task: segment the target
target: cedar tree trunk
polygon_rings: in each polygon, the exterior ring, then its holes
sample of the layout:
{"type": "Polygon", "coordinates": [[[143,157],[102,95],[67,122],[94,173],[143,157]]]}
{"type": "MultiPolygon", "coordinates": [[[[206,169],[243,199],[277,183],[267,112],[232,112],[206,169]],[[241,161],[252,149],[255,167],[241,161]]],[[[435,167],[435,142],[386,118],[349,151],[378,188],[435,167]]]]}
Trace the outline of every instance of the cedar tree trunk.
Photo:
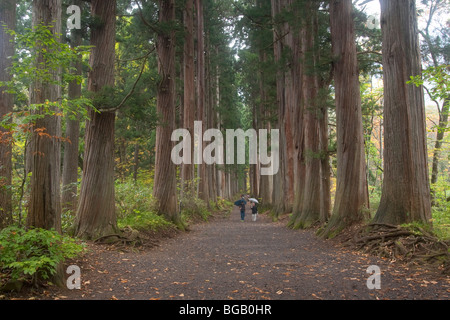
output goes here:
{"type": "Polygon", "coordinates": [[[336,99],[337,139],[337,186],[333,214],[326,228],[322,234],[327,237],[339,232],[344,228],[363,219],[363,210],[368,207],[368,200],[366,190],[366,173],[364,151],[364,141],[358,68],[353,17],[352,12],[353,8],[351,0],[332,0],[330,4],[330,12],[332,43],[334,62],[334,71],[336,99]]]}
{"type": "MultiPolygon", "coordinates": [[[[11,192],[9,188],[11,184],[12,174],[12,153],[11,132],[0,127],[0,229],[8,225],[12,220],[12,213],[11,192]]],[[[14,53],[14,46],[9,35],[5,31],[4,27],[0,25],[0,81],[8,81],[12,78],[8,70],[12,62],[10,58],[14,53]]],[[[15,11],[16,0],[7,0],[0,3],[0,23],[5,24],[7,28],[15,30],[15,11]]],[[[6,93],[6,88],[0,88],[0,121],[3,117],[13,111],[13,98],[11,94],[6,93]]]]}
{"type": "MultiPolygon", "coordinates": [[[[102,236],[117,233],[114,185],[114,144],[115,112],[103,112],[99,113],[92,110],[89,113],[89,119],[86,123],[85,154],[83,165],[83,175],[76,221],[76,235],[86,239],[95,239],[102,236]]],[[[114,86],[115,36],[116,1],[91,0],[91,15],[99,21],[91,31],[91,48],[90,63],[91,69],[88,80],[88,90],[95,94],[105,88],[114,86]]],[[[95,106],[99,109],[105,109],[112,106],[95,106]]]]}
{"type": "MultiPolygon", "coordinates": [[[[78,159],[80,127],[80,122],[77,115],[77,119],[67,119],[66,126],[66,138],[70,140],[64,143],[64,157],[63,162],[62,187],[62,202],[63,210],[70,210],[71,213],[76,214],[77,206],[77,191],[78,171],[78,159]]],[[[77,81],[73,81],[69,84],[68,93],[69,99],[77,99],[81,97],[81,83],[77,83],[77,81]]],[[[73,28],[71,38],[71,46],[75,48],[82,44],[81,31],[73,28]]],[[[81,58],[73,63],[76,70],[76,74],[81,76],[82,70],[82,65],[81,58]]],[[[76,0],[73,4],[81,6],[81,0],[76,0]]]]}
{"type": "MultiPolygon", "coordinates": [[[[195,83],[194,42],[194,21],[193,16],[194,0],[187,0],[184,12],[185,37],[184,50],[184,102],[183,123],[183,127],[189,131],[191,139],[194,136],[195,105],[195,83]]],[[[189,189],[189,194],[193,195],[194,187],[193,183],[194,175],[193,152],[193,148],[191,145],[191,163],[188,164],[184,163],[181,170],[183,187],[182,191],[189,189]]]]}
{"type": "Polygon", "coordinates": [[[161,123],[157,126],[156,133],[156,151],[155,170],[154,187],[153,194],[158,201],[158,212],[180,227],[182,227],[181,218],[178,210],[176,188],[176,169],[174,164],[171,159],[171,152],[172,148],[171,137],[175,124],[175,48],[175,33],[174,26],[170,25],[175,21],[175,0],[159,0],[159,22],[162,29],[158,35],[157,49],[158,55],[158,71],[160,76],[160,80],[157,91],[157,110],[161,118],[161,123]]]}
{"type": "MultiPolygon", "coordinates": [[[[60,155],[61,145],[60,141],[61,133],[61,118],[56,115],[46,115],[42,118],[37,120],[33,126],[33,134],[31,140],[31,161],[32,175],[30,185],[30,197],[29,208],[27,218],[27,226],[32,227],[48,229],[54,229],[61,232],[61,209],[60,186],[60,167],[61,159],[60,155]]],[[[41,24],[53,26],[50,31],[55,34],[61,34],[61,0],[43,0],[41,1],[33,1],[33,27],[41,24]]],[[[58,101],[61,97],[61,89],[59,85],[46,83],[37,80],[32,86],[31,90],[30,99],[32,104],[43,104],[47,100],[54,103],[58,101]]],[[[59,70],[51,70],[55,81],[59,78],[59,70]]],[[[39,68],[42,62],[42,57],[38,57],[36,62],[39,68]]],[[[54,112],[58,111],[57,107],[51,106],[50,110],[54,112]]],[[[44,113],[42,107],[35,113],[44,113]]]]}
{"type": "Polygon", "coordinates": [[[411,76],[421,75],[421,61],[419,47],[415,0],[381,0],[381,22],[383,38],[383,65],[385,98],[384,115],[384,179],[380,204],[374,220],[380,223],[400,224],[418,221],[429,223],[431,218],[430,190],[427,159],[425,125],[425,112],[423,88],[407,83],[411,76]]]}

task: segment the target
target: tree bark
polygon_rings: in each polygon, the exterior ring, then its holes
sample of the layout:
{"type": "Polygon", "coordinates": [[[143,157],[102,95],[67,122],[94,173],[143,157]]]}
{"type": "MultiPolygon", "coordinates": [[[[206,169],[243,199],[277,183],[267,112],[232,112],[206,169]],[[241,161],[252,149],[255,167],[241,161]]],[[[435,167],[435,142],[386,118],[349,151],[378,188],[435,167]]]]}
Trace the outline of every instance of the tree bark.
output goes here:
{"type": "MultiPolygon", "coordinates": [[[[62,202],[63,210],[76,214],[77,206],[77,197],[78,165],[79,138],[80,132],[80,124],[79,117],[77,114],[75,119],[67,119],[66,126],[66,138],[70,140],[64,143],[64,154],[62,180],[62,202]]],[[[77,99],[81,97],[81,83],[77,83],[77,81],[73,81],[69,84],[68,93],[69,99],[77,99]]],[[[73,28],[71,38],[71,45],[74,49],[82,44],[82,37],[80,31],[73,28]]],[[[77,75],[81,75],[82,71],[82,63],[81,58],[74,62],[75,72],[77,75]]],[[[81,0],[74,1],[75,5],[81,6],[81,0]]]]}
{"type": "MultiPolygon", "coordinates": [[[[195,53],[194,48],[194,20],[193,16],[194,12],[194,0],[187,0],[184,12],[185,37],[184,50],[184,102],[183,123],[183,127],[189,131],[191,139],[194,135],[195,107],[196,107],[195,100],[195,68],[194,57],[195,53]]],[[[195,191],[193,181],[194,177],[193,150],[193,146],[191,146],[191,163],[188,164],[184,163],[181,170],[181,175],[183,191],[189,189],[191,195],[195,191]]]]}
{"type": "MultiPolygon", "coordinates": [[[[61,233],[61,211],[60,182],[61,118],[55,115],[44,115],[44,117],[36,121],[33,127],[33,133],[31,143],[32,149],[31,158],[32,175],[30,184],[31,188],[29,207],[27,218],[27,226],[48,229],[54,229],[61,233]]],[[[61,0],[44,0],[40,1],[33,1],[33,27],[42,24],[53,27],[49,28],[54,35],[61,33],[61,0]]],[[[59,85],[46,83],[37,81],[32,86],[30,100],[32,104],[42,104],[48,101],[55,103],[61,98],[61,89],[59,85]]],[[[50,70],[53,74],[53,80],[59,79],[59,70],[50,70]]],[[[41,68],[42,57],[38,57],[36,63],[41,68]]],[[[43,107],[35,112],[39,114],[44,114],[43,107]]],[[[53,106],[49,109],[56,113],[59,109],[53,106]]]]}
{"type": "MultiPolygon", "coordinates": [[[[197,18],[197,120],[203,122],[201,136],[204,133],[206,124],[206,102],[205,79],[205,62],[204,19],[203,0],[196,0],[195,2],[197,18]]],[[[199,179],[198,194],[199,198],[209,203],[208,199],[209,197],[209,191],[207,181],[206,168],[206,164],[204,163],[198,165],[198,175],[199,179]]],[[[200,149],[203,150],[206,145],[204,141],[200,149]]],[[[203,154],[199,154],[199,160],[202,159],[203,154]]]]}
{"type": "MultiPolygon", "coordinates": [[[[302,89],[298,85],[301,81],[298,80],[299,74],[299,70],[297,67],[299,62],[296,58],[299,53],[297,50],[298,40],[297,31],[294,27],[290,25],[290,22],[284,21],[282,31],[285,36],[281,41],[285,51],[284,53],[289,52],[289,59],[286,63],[286,69],[284,77],[284,93],[285,97],[280,116],[283,122],[285,141],[283,148],[284,156],[284,196],[285,208],[283,213],[292,211],[294,199],[294,154],[295,134],[298,124],[294,115],[297,111],[299,99],[298,91],[302,89]]],[[[292,0],[285,0],[281,10],[286,9],[291,11],[295,10],[292,6],[292,0]]]]}
{"type": "MultiPolygon", "coordinates": [[[[264,68],[260,68],[259,88],[260,96],[259,115],[262,120],[260,120],[258,128],[267,129],[270,133],[270,123],[269,118],[270,111],[268,108],[268,104],[267,79],[268,75],[264,68]]],[[[264,205],[271,206],[272,202],[272,189],[271,191],[272,176],[266,175],[261,175],[261,169],[262,165],[259,163],[259,182],[258,195],[261,199],[264,205]]],[[[267,53],[260,49],[259,54],[259,61],[261,65],[265,64],[267,61],[267,53]]],[[[262,47],[262,42],[259,46],[262,47]]],[[[261,1],[259,1],[259,2],[261,6],[261,1]]]]}
{"type": "MultiPolygon", "coordinates": [[[[86,239],[95,239],[102,236],[117,233],[114,185],[114,138],[115,112],[103,112],[99,113],[92,110],[89,113],[89,119],[86,123],[85,154],[83,165],[83,175],[76,221],[76,235],[86,239]]],[[[91,15],[100,22],[91,30],[91,42],[92,46],[90,60],[91,69],[88,80],[88,90],[95,94],[105,88],[114,86],[115,36],[116,1],[91,0],[91,15]]],[[[105,109],[112,106],[95,106],[99,109],[105,109]]]]}
{"type": "Polygon", "coordinates": [[[353,16],[352,0],[331,0],[330,5],[330,14],[333,58],[334,62],[335,94],[337,130],[337,186],[333,214],[322,234],[324,237],[333,236],[346,227],[361,221],[364,217],[364,209],[368,207],[368,199],[366,191],[366,175],[364,141],[358,67],[353,16]]]}
{"type": "Polygon", "coordinates": [[[182,227],[181,218],[178,210],[176,188],[176,176],[175,165],[171,159],[171,152],[172,148],[171,137],[175,124],[175,52],[175,33],[174,26],[169,25],[175,21],[175,4],[174,0],[159,0],[159,22],[165,31],[161,31],[158,35],[157,49],[158,55],[158,71],[160,76],[160,80],[157,91],[157,110],[161,117],[162,123],[157,126],[156,135],[156,151],[155,172],[154,187],[153,194],[158,201],[158,210],[159,214],[163,214],[167,219],[182,227]]]}
{"type": "Polygon", "coordinates": [[[325,123],[322,119],[326,116],[326,111],[321,104],[319,97],[319,75],[316,68],[318,63],[319,55],[316,45],[318,32],[317,19],[317,3],[307,3],[302,11],[295,3],[292,9],[297,17],[296,21],[292,22],[290,42],[290,46],[292,53],[291,69],[293,84],[291,91],[295,93],[291,103],[295,111],[293,117],[296,122],[294,134],[296,159],[296,165],[295,176],[296,180],[295,187],[296,199],[294,203],[293,212],[289,225],[295,228],[307,228],[318,222],[325,222],[328,218],[328,214],[322,202],[325,198],[327,193],[324,188],[322,180],[323,175],[322,150],[326,143],[320,126],[325,123]]]}
{"type": "MultiPolygon", "coordinates": [[[[34,227],[48,230],[53,229],[61,234],[61,200],[60,193],[61,141],[61,116],[47,114],[42,107],[35,110],[36,114],[42,114],[43,118],[37,119],[32,128],[31,147],[31,168],[32,174],[30,184],[30,198],[26,223],[27,228],[34,227]]],[[[55,37],[61,33],[61,0],[32,1],[32,24],[34,28],[41,24],[47,26],[55,37]]],[[[44,104],[47,100],[51,103],[57,103],[61,98],[61,85],[53,83],[60,81],[60,70],[48,70],[52,75],[52,83],[37,81],[31,85],[30,100],[31,104],[44,104]]],[[[55,284],[62,287],[64,285],[62,264],[59,264],[51,280],[55,284]]],[[[35,61],[38,68],[45,68],[43,58],[40,54],[35,61]]],[[[59,113],[59,108],[53,105],[49,107],[50,112],[59,113]]]]}
{"type": "MultiPolygon", "coordinates": [[[[278,122],[276,125],[280,132],[279,165],[279,172],[273,176],[273,185],[274,185],[272,197],[273,207],[272,211],[275,216],[285,213],[286,204],[285,201],[285,148],[285,132],[283,119],[285,100],[284,88],[285,80],[284,67],[281,66],[283,48],[283,44],[281,40],[283,32],[283,27],[276,23],[273,28],[274,32],[273,36],[274,40],[274,57],[275,63],[279,65],[276,76],[276,101],[278,113],[278,122]]],[[[272,0],[272,19],[276,21],[282,10],[283,1],[272,0]]]]}
{"type": "MultiPolygon", "coordinates": [[[[0,230],[12,222],[12,194],[10,188],[12,181],[12,149],[11,132],[0,127],[0,230]]],[[[11,41],[11,37],[7,34],[5,29],[2,25],[0,28],[0,81],[9,81],[12,76],[8,70],[11,66],[12,62],[10,58],[14,53],[14,46],[11,41]]],[[[16,0],[8,0],[0,3],[0,22],[5,25],[8,29],[14,30],[16,22],[15,12],[16,0]]],[[[13,96],[6,92],[7,88],[0,88],[0,120],[6,115],[13,111],[13,96]]]]}
{"type": "Polygon", "coordinates": [[[431,224],[430,187],[429,183],[426,145],[424,95],[423,88],[407,84],[411,76],[421,75],[421,63],[419,47],[415,0],[380,0],[381,6],[381,22],[383,38],[383,69],[385,97],[384,116],[384,177],[381,201],[374,220],[380,223],[399,224],[420,221],[431,224]]]}

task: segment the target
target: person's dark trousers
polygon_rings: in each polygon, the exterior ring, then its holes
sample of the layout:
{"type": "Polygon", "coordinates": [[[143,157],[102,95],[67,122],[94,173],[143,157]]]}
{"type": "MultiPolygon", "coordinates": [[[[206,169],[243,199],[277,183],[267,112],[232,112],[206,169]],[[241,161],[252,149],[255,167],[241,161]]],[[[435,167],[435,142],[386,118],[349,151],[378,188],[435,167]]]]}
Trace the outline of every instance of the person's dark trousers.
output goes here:
{"type": "Polygon", "coordinates": [[[241,212],[241,220],[244,221],[245,215],[245,211],[241,211],[240,214],[241,212]]]}

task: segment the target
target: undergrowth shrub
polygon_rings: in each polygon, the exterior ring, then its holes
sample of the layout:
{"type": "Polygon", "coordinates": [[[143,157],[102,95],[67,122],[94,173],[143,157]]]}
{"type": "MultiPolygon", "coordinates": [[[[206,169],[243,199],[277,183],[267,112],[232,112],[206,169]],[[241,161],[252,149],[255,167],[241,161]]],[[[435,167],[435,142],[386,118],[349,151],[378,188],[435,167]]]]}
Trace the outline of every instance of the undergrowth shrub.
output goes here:
{"type": "Polygon", "coordinates": [[[0,231],[0,271],[8,275],[13,280],[30,280],[34,283],[36,279],[46,279],[55,274],[58,264],[70,258],[74,258],[84,251],[85,245],[70,237],[61,235],[57,231],[37,228],[26,229],[14,226],[10,226],[0,231]]]}
{"type": "Polygon", "coordinates": [[[178,185],[179,198],[179,202],[181,214],[182,219],[184,224],[189,224],[190,221],[200,220],[206,221],[209,215],[211,214],[206,202],[198,198],[196,190],[197,179],[188,182],[184,182],[183,191],[181,191],[182,187],[181,185],[178,185]]]}
{"type": "Polygon", "coordinates": [[[134,229],[141,230],[149,230],[156,231],[173,225],[162,216],[161,216],[156,213],[157,205],[156,199],[152,196],[152,188],[147,184],[137,181],[130,180],[116,185],[115,193],[116,195],[116,207],[118,215],[118,224],[119,228],[124,228],[128,226],[134,229]]]}
{"type": "Polygon", "coordinates": [[[180,206],[181,208],[181,215],[184,222],[188,222],[192,220],[196,220],[200,219],[206,221],[210,214],[210,212],[205,202],[197,197],[190,197],[186,195],[181,198],[180,206]]]}

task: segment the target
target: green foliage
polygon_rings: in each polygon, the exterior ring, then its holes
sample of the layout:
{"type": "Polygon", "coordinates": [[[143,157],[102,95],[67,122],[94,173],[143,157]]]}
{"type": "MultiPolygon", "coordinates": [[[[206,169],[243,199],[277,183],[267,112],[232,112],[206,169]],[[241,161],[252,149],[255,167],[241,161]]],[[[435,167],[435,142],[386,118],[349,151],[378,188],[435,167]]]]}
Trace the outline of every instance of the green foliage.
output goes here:
{"type": "Polygon", "coordinates": [[[433,226],[435,233],[438,237],[446,239],[450,239],[450,207],[449,203],[450,197],[450,182],[449,182],[446,174],[439,175],[438,179],[436,183],[433,187],[434,193],[434,199],[435,205],[432,209],[432,218],[433,226]]]}
{"type": "Polygon", "coordinates": [[[146,230],[157,231],[171,226],[171,223],[164,219],[164,217],[159,215],[153,211],[147,210],[141,211],[137,209],[133,209],[133,211],[128,213],[118,220],[118,224],[119,228],[124,228],[128,226],[133,229],[140,230],[146,230]]]}
{"type": "Polygon", "coordinates": [[[3,272],[10,272],[12,280],[23,279],[30,280],[43,279],[48,279],[51,275],[55,274],[58,264],[69,258],[73,258],[82,253],[84,249],[84,245],[79,243],[72,238],[61,235],[55,231],[36,228],[27,230],[15,226],[11,226],[4,229],[0,232],[0,270],[3,272]]]}
{"type": "Polygon", "coordinates": [[[118,91],[116,87],[108,86],[103,86],[99,91],[95,92],[88,92],[89,97],[92,101],[92,103],[96,108],[101,109],[99,108],[106,109],[113,108],[119,105],[121,100],[119,99],[121,99],[118,94],[118,91]]]}
{"type": "Polygon", "coordinates": [[[190,220],[193,221],[199,219],[199,218],[204,221],[208,221],[207,220],[210,215],[210,212],[205,202],[197,197],[196,196],[192,197],[186,195],[181,198],[181,216],[184,224],[188,224],[190,220]]]}
{"type": "Polygon", "coordinates": [[[231,211],[234,205],[234,203],[230,200],[224,198],[218,197],[217,202],[217,208],[220,209],[227,209],[231,208],[231,211]]]}
{"type": "MultiPolygon", "coordinates": [[[[424,70],[422,76],[411,76],[411,80],[407,84],[413,84],[417,86],[425,85],[427,92],[432,100],[435,101],[444,100],[449,98],[450,86],[450,65],[441,65],[436,67],[429,67],[424,70]],[[429,88],[427,87],[429,84],[429,88]]],[[[447,103],[450,103],[448,100],[447,103]]]]}
{"type": "Polygon", "coordinates": [[[198,183],[198,179],[196,178],[191,181],[185,182],[183,191],[182,193],[180,184],[177,189],[180,195],[179,197],[181,213],[182,220],[184,224],[189,224],[190,221],[194,221],[200,219],[206,221],[210,213],[207,204],[202,200],[198,198],[196,191],[196,187],[198,183]]]}
{"type": "Polygon", "coordinates": [[[149,230],[156,231],[171,226],[171,223],[164,219],[164,217],[157,214],[156,200],[152,194],[152,188],[150,185],[139,182],[135,182],[130,179],[127,181],[122,183],[116,184],[115,194],[116,196],[116,206],[118,214],[118,224],[119,228],[123,228],[127,226],[137,230],[149,230]]]}
{"type": "Polygon", "coordinates": [[[59,41],[61,34],[54,34],[52,30],[53,26],[48,26],[41,24],[32,28],[26,28],[24,32],[19,34],[12,30],[6,30],[15,40],[16,55],[13,58],[10,74],[14,74],[13,80],[7,84],[9,88],[10,93],[20,92],[24,88],[29,88],[31,84],[37,81],[48,85],[53,84],[60,85],[61,83],[68,83],[72,81],[82,82],[82,76],[75,74],[75,67],[73,67],[72,62],[77,60],[81,55],[89,53],[88,46],[81,46],[77,48],[72,48],[68,45],[59,41]],[[61,70],[61,79],[55,77],[55,73],[61,70]]]}
{"type": "MultiPolygon", "coordinates": [[[[81,56],[89,54],[89,46],[80,46],[72,49],[69,44],[60,42],[61,35],[53,32],[53,26],[40,24],[32,28],[25,28],[23,32],[16,32],[3,26],[8,34],[14,38],[15,54],[12,58],[12,65],[8,72],[14,76],[7,82],[0,82],[0,86],[4,86],[8,88],[7,92],[20,96],[34,84],[39,83],[44,87],[51,85],[57,85],[64,88],[71,82],[75,81],[79,83],[83,82],[83,76],[76,74],[76,69],[73,62],[78,60],[81,56]]],[[[16,113],[16,117],[21,117],[21,123],[33,123],[38,119],[47,116],[62,115],[60,110],[73,120],[77,114],[87,118],[86,106],[93,107],[89,99],[82,97],[78,99],[69,100],[65,98],[59,101],[51,101],[47,100],[41,103],[27,105],[24,100],[22,106],[27,110],[16,113]],[[29,112],[38,110],[40,112],[29,112]]],[[[0,125],[8,129],[6,125],[6,117],[0,125]]],[[[18,125],[13,122],[10,126],[14,128],[18,125]]],[[[88,66],[85,60],[84,65],[88,66]]]]}

